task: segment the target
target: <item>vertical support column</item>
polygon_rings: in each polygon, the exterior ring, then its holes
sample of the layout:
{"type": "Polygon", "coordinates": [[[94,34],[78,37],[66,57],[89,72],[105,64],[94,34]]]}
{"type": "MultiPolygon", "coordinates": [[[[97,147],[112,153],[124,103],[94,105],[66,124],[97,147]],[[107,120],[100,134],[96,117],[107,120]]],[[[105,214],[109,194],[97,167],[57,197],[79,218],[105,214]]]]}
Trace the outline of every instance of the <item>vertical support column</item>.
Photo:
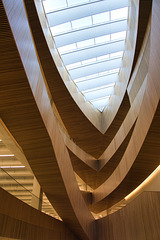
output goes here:
{"type": "Polygon", "coordinates": [[[31,201],[31,206],[41,211],[42,207],[42,199],[43,193],[41,188],[36,178],[34,176],[33,186],[32,195],[33,193],[31,201]]]}

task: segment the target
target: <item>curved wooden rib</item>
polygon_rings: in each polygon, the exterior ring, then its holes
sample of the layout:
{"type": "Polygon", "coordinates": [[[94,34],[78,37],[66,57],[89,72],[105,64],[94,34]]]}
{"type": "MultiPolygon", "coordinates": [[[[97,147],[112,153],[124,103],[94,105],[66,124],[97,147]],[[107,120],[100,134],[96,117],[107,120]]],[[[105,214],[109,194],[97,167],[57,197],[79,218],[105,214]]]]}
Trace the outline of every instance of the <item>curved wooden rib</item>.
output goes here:
{"type": "Polygon", "coordinates": [[[142,81],[144,81],[133,103],[132,104],[130,109],[124,121],[117,133],[115,137],[112,141],[110,145],[108,147],[100,157],[99,159],[100,161],[100,169],[104,167],[107,162],[110,161],[110,160],[122,143],[131,129],[137,118],[138,117],[145,90],[146,89],[147,77],[142,81]]]}
{"type": "MultiPolygon", "coordinates": [[[[149,69],[145,67],[148,66],[149,58],[150,36],[150,21],[149,21],[145,37],[136,67],[131,79],[130,83],[128,87],[129,96],[131,100],[132,105],[124,121],[111,143],[105,151],[100,157],[96,163],[98,166],[98,172],[96,175],[95,171],[91,171],[87,166],[85,167],[84,163],[80,163],[80,161],[75,155],[80,152],[81,149],[77,149],[80,150],[76,152],[71,156],[73,167],[74,169],[81,178],[90,186],[95,189],[97,187],[102,183],[102,177],[104,181],[108,178],[106,174],[103,175],[104,169],[107,169],[108,164],[112,166],[114,172],[114,168],[112,165],[112,159],[115,159],[114,154],[119,155],[117,150],[120,146],[126,137],[131,128],[138,116],[143,98],[145,90],[146,84],[147,79],[145,77],[149,69]],[[100,183],[97,185],[97,181],[100,183]],[[89,171],[89,174],[86,172],[89,171]]],[[[73,148],[72,145],[76,145],[70,140],[70,150],[72,151],[73,148]]],[[[89,166],[88,161],[84,162],[89,166]]]]}
{"type": "Polygon", "coordinates": [[[55,239],[74,240],[78,240],[72,232],[65,226],[63,222],[55,219],[35,209],[21,201],[17,199],[13,196],[8,193],[4,190],[0,188],[0,197],[1,201],[0,208],[0,237],[7,237],[4,239],[13,238],[19,239],[42,240],[48,240],[54,238],[55,239]]]}
{"type": "Polygon", "coordinates": [[[73,167],[74,170],[81,179],[88,185],[93,189],[95,189],[99,187],[112,173],[115,169],[119,163],[121,159],[126,148],[134,128],[133,126],[132,128],[120,146],[117,150],[109,160],[104,166],[104,167],[99,170],[99,168],[100,160],[95,161],[95,164],[97,164],[97,170],[94,170],[84,164],[81,160],[76,157],[73,153],[69,152],[73,167]]]}
{"type": "MultiPolygon", "coordinates": [[[[55,56],[55,63],[57,56],[56,51],[46,28],[44,18],[39,1],[37,0],[36,3],[40,20],[43,27],[44,34],[46,34],[46,40],[44,36],[42,30],[40,26],[38,17],[36,14],[36,10],[34,5],[27,1],[26,0],[26,5],[28,12],[29,19],[33,34],[36,45],[37,50],[39,57],[46,79],[48,85],[54,102],[56,106],[62,120],[69,134],[71,139],[82,149],[96,158],[98,158],[103,152],[110,143],[114,136],[116,131],[120,126],[130,106],[128,98],[126,93],[124,100],[117,96],[115,99],[119,100],[114,110],[114,105],[110,110],[106,110],[104,114],[100,114],[100,120],[94,115],[96,114],[91,114],[91,118],[92,118],[100,125],[96,127],[87,118],[79,108],[72,98],[61,78],[57,70],[53,61],[52,54],[55,56]],[[107,125],[108,131],[106,131],[106,123],[107,125]],[[101,132],[100,128],[104,129],[101,132]],[[48,46],[52,48],[50,50],[48,46]],[[106,117],[108,119],[106,122],[106,117]],[[113,118],[115,120],[112,122],[113,118]]],[[[122,96],[124,94],[120,86],[124,89],[127,83],[122,81],[117,87],[122,96]]],[[[59,60],[57,63],[58,64],[58,68],[63,69],[59,60]]],[[[129,67],[127,66],[123,72],[123,79],[125,79],[124,75],[127,68],[129,67]]],[[[137,5],[133,10],[138,12],[137,5]]],[[[135,33],[133,30],[132,40],[135,33]]],[[[133,16],[135,17],[134,21],[135,21],[137,13],[133,16]]],[[[72,82],[68,80],[68,85],[72,82]]],[[[118,89],[117,92],[118,95],[118,89]]],[[[89,107],[88,110],[89,113],[89,107]]]]}
{"type": "MultiPolygon", "coordinates": [[[[159,15],[160,5],[158,0],[153,1],[151,48],[147,86],[144,79],[147,74],[147,67],[144,72],[142,80],[139,85],[135,77],[132,86],[132,78],[129,85],[128,90],[131,106],[129,111],[129,102],[127,93],[119,111],[108,129],[104,135],[82,113],[76,105],[63,84],[53,62],[51,55],[48,48],[38,19],[33,1],[25,1],[28,12],[28,18],[30,22],[33,33],[33,39],[32,39],[22,0],[14,0],[11,2],[4,0],[5,5],[15,39],[14,41],[8,25],[6,17],[2,10],[2,14],[4,22],[2,28],[4,35],[1,44],[1,52],[3,56],[3,61],[0,66],[4,69],[0,73],[1,80],[0,97],[0,114],[5,123],[25,153],[31,167],[45,192],[57,211],[71,229],[83,239],[94,239],[94,232],[95,228],[94,224],[94,220],[87,208],[84,199],[88,204],[91,198],[88,193],[83,193],[84,200],[79,190],[75,178],[66,145],[76,156],[71,157],[75,169],[77,173],[86,175],[90,170],[90,177],[86,176],[86,182],[90,181],[96,187],[104,181],[106,172],[110,164],[112,168],[113,161],[121,148],[122,150],[120,156],[115,163],[114,168],[108,174],[108,179],[93,192],[93,203],[90,208],[95,212],[99,212],[109,207],[119,201],[142,182],[156,167],[159,163],[160,128],[159,124],[160,120],[160,105],[159,101],[160,93],[160,86],[159,81],[160,71],[159,67],[160,63],[160,52],[159,48],[160,36],[159,15]],[[60,132],[57,120],[62,117],[61,125],[68,130],[70,139],[60,132]],[[61,116],[55,117],[56,105],[59,112],[61,116]],[[77,157],[83,160],[83,163],[77,164],[77,157]],[[21,59],[21,61],[15,46],[16,41],[21,59]],[[33,42],[34,38],[37,49],[36,53],[33,42]],[[127,138],[127,134],[131,135],[132,127],[134,127],[132,135],[127,138]],[[53,75],[55,78],[56,85],[53,84],[53,75]],[[60,91],[64,97],[60,99],[60,91]],[[118,123],[118,117],[122,115],[121,119],[118,123]],[[64,101],[68,101],[64,108],[64,101]],[[29,86],[26,75],[29,80],[30,86],[29,86]],[[99,158],[96,162],[94,157],[99,158]],[[100,180],[96,179],[101,176],[100,180]],[[79,146],[83,149],[82,152],[79,146]],[[26,74],[24,72],[25,67],[26,74]]],[[[138,66],[137,79],[139,74],[141,75],[141,67],[143,68],[146,57],[143,57],[141,66],[138,66]]]]}
{"type": "MultiPolygon", "coordinates": [[[[95,190],[93,198],[94,199],[93,206],[90,208],[95,212],[99,212],[110,207],[122,199],[137,187],[143,181],[150,175],[159,164],[159,150],[160,140],[159,136],[160,132],[159,126],[160,118],[159,114],[160,110],[160,105],[159,103],[151,125],[141,149],[138,149],[139,147],[138,143],[140,143],[140,134],[138,134],[139,138],[132,140],[131,145],[134,144],[134,147],[130,148],[126,155],[126,159],[124,157],[116,170],[114,173],[104,184],[99,187],[99,189],[95,190]],[[133,155],[134,155],[136,159],[133,163],[132,167],[128,172],[127,168],[129,165],[133,155]],[[120,164],[124,163],[123,160],[126,160],[125,169],[120,164]],[[108,182],[111,185],[107,185],[108,182]],[[125,175],[126,171],[128,173],[125,175]],[[111,184],[112,180],[112,186],[111,184]],[[152,144],[152,149],[151,147],[152,144]],[[115,187],[116,184],[116,189],[115,187]]],[[[135,128],[136,130],[136,125],[135,128]]]]}
{"type": "Polygon", "coordinates": [[[92,145],[92,147],[93,147],[93,146],[92,145]]]}
{"type": "Polygon", "coordinates": [[[138,62],[131,81],[128,87],[129,89],[128,93],[132,92],[133,87],[135,89],[133,93],[137,96],[132,97],[132,104],[130,109],[122,125],[109,146],[98,160],[89,161],[89,155],[87,156],[83,150],[79,148],[73,141],[72,142],[64,132],[67,146],[70,148],[70,155],[72,162],[74,170],[83,180],[85,183],[94,189],[100,186],[111,174],[121,159],[122,155],[125,151],[125,149],[129,141],[130,137],[125,139],[127,135],[137,118],[139,113],[143,97],[145,91],[147,78],[144,78],[147,74],[148,69],[144,68],[144,65],[148,65],[149,59],[148,61],[150,36],[149,34],[150,32],[150,21],[149,23],[145,39],[138,62]]]}
{"type": "Polygon", "coordinates": [[[143,47],[142,45],[145,37],[146,31],[148,24],[149,19],[150,17],[152,6],[152,0],[140,0],[139,3],[139,11],[138,28],[136,44],[135,53],[131,75],[131,77],[133,73],[137,64],[137,63],[141,50],[143,47]]]}
{"type": "MultiPolygon", "coordinates": [[[[118,191],[118,186],[122,183],[124,191],[123,189],[121,192],[121,197],[124,192],[126,193],[133,190],[142,181],[154,170],[159,163],[158,154],[159,156],[159,148],[160,140],[159,136],[160,132],[160,128],[159,121],[160,123],[159,106],[160,89],[159,78],[159,60],[160,52],[158,44],[160,37],[158,34],[158,30],[159,26],[157,23],[154,12],[152,19],[151,44],[151,52],[150,56],[149,65],[148,79],[146,88],[138,119],[133,133],[130,142],[124,155],[119,165],[110,178],[94,192],[94,203],[100,205],[100,201],[102,201],[111,193],[115,194],[120,191],[118,191]],[[133,179],[127,178],[127,172],[130,176],[139,170],[138,180],[136,177],[136,181],[133,179]],[[130,182],[130,188],[127,184],[127,190],[125,190],[123,183],[123,179],[130,182]],[[148,163],[150,166],[143,171],[146,164],[146,167],[148,163]],[[146,152],[149,148],[149,152],[147,156],[146,152]],[[154,160],[151,163],[150,158],[154,160]],[[143,164],[141,164],[142,158],[143,160],[143,164]],[[134,182],[131,184],[132,180],[134,182]]],[[[113,195],[111,194],[110,198],[113,198],[113,195]]]]}
{"type": "Polygon", "coordinates": [[[141,50],[139,54],[139,58],[138,59],[129,83],[127,90],[131,104],[132,104],[134,100],[137,95],[140,88],[145,78],[148,73],[149,60],[150,48],[150,36],[151,20],[151,16],[150,16],[146,30],[145,36],[143,42],[143,46],[142,44],[141,50]]]}
{"type": "Polygon", "coordinates": [[[80,148],[71,140],[67,134],[63,132],[64,133],[61,132],[62,135],[63,133],[63,138],[65,143],[65,144],[69,150],[70,151],[75,155],[84,163],[88,166],[95,170],[97,170],[97,166],[96,162],[97,162],[95,158],[88,154],[80,148]]]}
{"type": "MultiPolygon", "coordinates": [[[[130,87],[134,87],[135,91],[134,95],[138,95],[132,99],[132,103],[131,108],[126,118],[109,147],[106,150],[102,156],[100,157],[99,166],[103,173],[103,169],[107,168],[106,162],[107,163],[113,164],[111,162],[113,154],[116,153],[117,150],[121,143],[122,139],[126,137],[126,133],[130,128],[136,119],[138,117],[146,86],[147,77],[145,81],[144,80],[145,75],[146,76],[147,72],[145,67],[144,69],[144,65],[148,64],[149,47],[150,37],[149,32],[150,34],[150,24],[149,22],[145,39],[139,60],[134,73],[133,76],[131,83],[130,81],[129,89],[133,89],[130,87]],[[138,83],[141,82],[141,84],[138,83]]],[[[106,200],[103,200],[99,205],[101,205],[101,210],[103,207],[106,208],[106,200]]],[[[108,196],[108,205],[112,203],[113,204],[112,198],[110,201],[108,196]]],[[[117,196],[114,193],[114,198],[118,200],[117,196]]],[[[122,192],[124,187],[125,189],[125,184],[123,184],[123,188],[121,190],[122,192]]],[[[83,180],[86,178],[86,174],[84,178],[80,175],[83,180]]],[[[94,211],[94,206],[90,209],[94,211]]],[[[124,197],[126,193],[125,192],[124,197]]]]}
{"type": "Polygon", "coordinates": [[[159,206],[160,200],[160,192],[144,192],[129,204],[123,208],[116,212],[108,216],[103,218],[96,221],[98,226],[99,232],[99,240],[107,240],[105,239],[113,240],[133,240],[137,239],[137,240],[141,239],[145,240],[146,239],[150,240],[151,239],[160,239],[160,230],[159,226],[160,218],[160,210],[159,206]]]}
{"type": "Polygon", "coordinates": [[[3,1],[7,15],[22,62],[20,61],[16,47],[4,13],[5,32],[3,45],[7,47],[15,61],[14,65],[9,55],[5,51],[5,56],[7,63],[6,70],[1,76],[3,80],[2,83],[3,89],[1,97],[1,115],[7,126],[24,151],[30,165],[43,190],[54,207],[66,224],[77,234],[83,239],[95,239],[93,218],[88,209],[78,188],[73,171],[67,150],[55,119],[46,88],[41,70],[35,50],[23,2],[15,0],[11,2],[3,1]],[[26,76],[27,75],[30,85],[28,83],[26,76]],[[23,65],[26,72],[24,74],[23,65]],[[10,95],[11,99],[7,100],[10,95]],[[34,101],[33,94],[36,101],[34,101]],[[30,86],[32,90],[31,94],[30,86]]]}
{"type": "Polygon", "coordinates": [[[95,164],[97,164],[97,169],[92,169],[78,158],[77,156],[70,151],[70,155],[72,162],[74,170],[83,180],[85,183],[94,189],[100,186],[111,174],[115,169],[120,161],[124,153],[131,136],[131,134],[133,130],[133,126],[138,116],[143,98],[146,86],[146,80],[148,79],[145,79],[127,115],[124,121],[116,135],[109,146],[106,150],[96,162],[95,160],[95,164]]]}
{"type": "Polygon", "coordinates": [[[159,101],[160,97],[160,88],[159,79],[160,71],[159,67],[160,61],[160,51],[159,47],[160,35],[160,25],[159,27],[160,18],[159,14],[160,8],[160,4],[158,0],[154,0],[153,3],[152,15],[151,28],[151,45],[149,62],[149,66],[147,86],[137,122],[128,149],[124,155],[128,160],[124,166],[121,160],[121,166],[119,166],[119,174],[117,168],[117,176],[112,176],[112,180],[116,182],[109,181],[111,180],[111,178],[107,181],[106,188],[101,188],[98,196],[98,190],[96,193],[94,202],[97,203],[93,208],[95,212],[98,212],[109,207],[115,203],[122,198],[140,184],[156,167],[159,163],[159,159],[160,151],[159,147],[160,143],[160,105],[159,101]],[[106,195],[112,193],[106,198],[102,192],[102,191],[108,191],[106,195]],[[127,172],[127,168],[129,169],[132,164],[132,167],[124,179],[123,178],[127,172]],[[117,188],[110,185],[109,184],[117,185],[117,188]],[[131,158],[133,162],[131,164],[131,158]],[[109,190],[109,185],[111,187],[109,190]]]}
{"type": "MultiPolygon", "coordinates": [[[[107,175],[102,173],[106,173],[105,169],[109,169],[107,167],[108,164],[112,166],[112,159],[115,159],[114,155],[118,153],[117,149],[118,149],[126,137],[128,133],[134,122],[138,116],[143,98],[144,93],[145,91],[147,78],[145,81],[144,78],[147,74],[146,67],[144,72],[144,65],[148,64],[149,41],[150,39],[149,35],[150,31],[150,23],[149,23],[145,39],[143,46],[136,69],[133,75],[134,79],[132,77],[132,80],[129,85],[129,89],[132,89],[131,86],[135,89],[136,89],[135,93],[138,95],[132,99],[132,104],[130,109],[125,120],[121,126],[115,137],[109,146],[99,159],[98,162],[99,167],[99,171],[96,175],[95,171],[88,170],[88,167],[85,167],[85,164],[80,163],[76,157],[72,155],[72,157],[71,157],[74,169],[81,178],[89,185],[93,188],[96,189],[96,185],[99,181],[98,187],[102,182],[102,178],[103,180],[107,179],[107,175]],[[139,81],[141,81],[141,84],[139,84],[139,81]],[[89,174],[87,174],[87,171],[89,171],[89,174]]],[[[123,148],[122,145],[121,148],[123,148]]]]}

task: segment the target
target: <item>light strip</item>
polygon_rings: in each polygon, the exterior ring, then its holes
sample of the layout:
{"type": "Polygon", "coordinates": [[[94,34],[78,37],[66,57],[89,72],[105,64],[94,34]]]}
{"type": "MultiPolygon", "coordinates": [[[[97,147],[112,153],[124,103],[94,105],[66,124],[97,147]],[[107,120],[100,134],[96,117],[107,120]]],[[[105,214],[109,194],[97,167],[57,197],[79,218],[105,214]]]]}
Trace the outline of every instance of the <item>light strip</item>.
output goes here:
{"type": "Polygon", "coordinates": [[[25,166],[0,166],[0,168],[3,168],[1,169],[6,168],[25,168],[25,166]]]}
{"type": "Polygon", "coordinates": [[[14,156],[14,154],[0,154],[0,157],[7,157],[14,156]]]}
{"type": "Polygon", "coordinates": [[[134,190],[128,195],[123,199],[127,200],[142,188],[143,188],[146,183],[150,181],[153,176],[156,172],[160,171],[160,165],[145,179],[135,190],[134,190]]]}

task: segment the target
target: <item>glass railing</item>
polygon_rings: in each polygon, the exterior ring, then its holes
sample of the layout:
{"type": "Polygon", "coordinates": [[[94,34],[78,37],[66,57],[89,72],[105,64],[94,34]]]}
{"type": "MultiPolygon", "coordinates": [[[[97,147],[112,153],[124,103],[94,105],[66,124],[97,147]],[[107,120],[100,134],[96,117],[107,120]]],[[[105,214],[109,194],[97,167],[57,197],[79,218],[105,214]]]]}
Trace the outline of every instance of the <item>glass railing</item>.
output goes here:
{"type": "Polygon", "coordinates": [[[7,168],[0,167],[0,187],[2,188],[17,198],[29,205],[33,207],[34,207],[33,202],[37,201],[41,207],[41,211],[57,219],[61,220],[60,218],[54,209],[45,195],[44,193],[42,199],[38,198],[32,191],[33,189],[33,182],[34,178],[32,174],[27,170],[26,171],[24,167],[22,172],[21,168],[16,168],[12,167],[5,167],[7,168]]]}

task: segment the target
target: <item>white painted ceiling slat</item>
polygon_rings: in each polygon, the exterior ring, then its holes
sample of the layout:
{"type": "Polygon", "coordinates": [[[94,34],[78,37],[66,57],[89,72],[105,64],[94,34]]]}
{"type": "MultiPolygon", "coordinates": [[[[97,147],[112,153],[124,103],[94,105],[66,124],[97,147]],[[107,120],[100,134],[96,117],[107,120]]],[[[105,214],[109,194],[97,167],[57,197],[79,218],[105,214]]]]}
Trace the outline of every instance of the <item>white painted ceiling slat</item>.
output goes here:
{"type": "Polygon", "coordinates": [[[121,65],[121,58],[118,58],[114,59],[107,61],[100,62],[84,66],[80,67],[75,69],[69,70],[69,73],[71,77],[73,80],[79,78],[87,76],[98,73],[114,69],[119,68],[121,65]]]}
{"type": "Polygon", "coordinates": [[[110,1],[106,0],[107,1],[102,1],[92,2],[85,4],[68,8],[66,8],[56,11],[46,14],[49,25],[49,27],[51,27],[78,19],[93,15],[94,15],[105,12],[110,11],[121,8],[127,7],[128,5],[128,0],[124,0],[122,1],[118,0],[114,0],[110,1]]]}
{"type": "Polygon", "coordinates": [[[86,49],[86,48],[79,50],[64,54],[61,55],[63,62],[66,65],[71,64],[82,61],[97,57],[121,51],[124,51],[125,45],[125,40],[119,40],[121,41],[112,42],[106,43],[108,44],[97,45],[86,49]]]}
{"type": "Polygon", "coordinates": [[[127,29],[127,21],[126,19],[124,20],[116,21],[104,24],[92,26],[88,28],[85,28],[80,30],[72,31],[54,36],[54,40],[57,48],[68,45],[74,43],[90,39],[106,35],[123,31],[126,31],[127,29]]]}
{"type": "Polygon", "coordinates": [[[85,91],[90,89],[95,88],[101,87],[106,85],[111,84],[118,81],[118,73],[114,73],[116,74],[111,74],[104,76],[96,78],[89,80],[87,80],[79,82],[76,83],[80,91],[85,91]]]}

